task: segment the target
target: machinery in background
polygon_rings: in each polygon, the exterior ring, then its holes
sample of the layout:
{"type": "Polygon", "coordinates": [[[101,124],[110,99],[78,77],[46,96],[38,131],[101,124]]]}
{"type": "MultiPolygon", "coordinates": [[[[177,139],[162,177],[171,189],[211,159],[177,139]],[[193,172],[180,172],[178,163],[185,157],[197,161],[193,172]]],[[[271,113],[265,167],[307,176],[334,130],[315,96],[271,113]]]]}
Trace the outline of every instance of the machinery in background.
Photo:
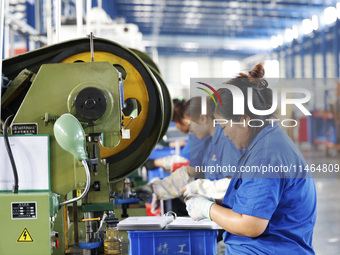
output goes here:
{"type": "MultiPolygon", "coordinates": [[[[150,155],[154,147],[166,132],[172,117],[172,102],[168,91],[154,63],[143,53],[130,50],[110,41],[91,37],[80,39],[54,45],[11,58],[3,61],[3,80],[7,80],[7,87],[2,94],[1,116],[11,127],[12,132],[11,141],[16,137],[21,140],[32,138],[27,148],[34,155],[39,152],[35,145],[41,143],[42,137],[46,138],[43,142],[47,147],[50,154],[34,161],[29,159],[30,164],[18,169],[19,189],[18,193],[10,193],[10,186],[14,181],[1,180],[0,202],[2,206],[0,224],[7,230],[0,233],[0,254],[92,254],[100,254],[104,242],[103,227],[104,223],[114,228],[116,221],[113,214],[116,182],[134,172],[150,155]],[[75,139],[81,133],[82,129],[86,135],[85,155],[79,158],[79,140],[75,139]],[[63,146],[72,154],[67,153],[56,143],[57,134],[71,138],[59,143],[71,143],[63,146]],[[38,179],[45,184],[40,187],[32,180],[38,179]],[[80,128],[76,128],[68,123],[80,123],[80,128]],[[42,171],[40,161],[48,162],[42,171]],[[20,178],[24,173],[33,178],[20,178]],[[27,185],[23,191],[22,185],[27,185]]],[[[25,155],[14,155],[14,159],[25,158],[25,155]]],[[[10,166],[0,171],[11,172],[10,166]]],[[[21,146],[19,141],[16,148],[21,146]]]]}

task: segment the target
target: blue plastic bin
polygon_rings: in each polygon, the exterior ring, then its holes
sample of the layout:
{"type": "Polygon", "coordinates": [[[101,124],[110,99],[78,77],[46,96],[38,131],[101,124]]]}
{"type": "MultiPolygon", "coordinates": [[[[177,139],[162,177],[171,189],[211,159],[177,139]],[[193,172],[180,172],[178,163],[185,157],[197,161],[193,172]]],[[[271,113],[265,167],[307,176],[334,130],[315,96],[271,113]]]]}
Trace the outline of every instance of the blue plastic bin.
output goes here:
{"type": "Polygon", "coordinates": [[[217,252],[217,240],[218,230],[164,230],[162,231],[128,231],[130,246],[129,255],[167,255],[178,254],[201,255],[215,255],[217,252]]]}

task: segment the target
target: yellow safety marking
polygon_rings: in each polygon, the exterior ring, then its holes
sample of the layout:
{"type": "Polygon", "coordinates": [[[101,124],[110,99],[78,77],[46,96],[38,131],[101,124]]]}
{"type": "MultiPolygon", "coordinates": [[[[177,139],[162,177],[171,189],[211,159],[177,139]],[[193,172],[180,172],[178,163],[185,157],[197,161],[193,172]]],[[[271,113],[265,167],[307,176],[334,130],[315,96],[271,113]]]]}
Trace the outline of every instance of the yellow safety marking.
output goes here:
{"type": "Polygon", "coordinates": [[[34,242],[32,237],[26,227],[25,227],[18,239],[17,242],[34,242]]]}

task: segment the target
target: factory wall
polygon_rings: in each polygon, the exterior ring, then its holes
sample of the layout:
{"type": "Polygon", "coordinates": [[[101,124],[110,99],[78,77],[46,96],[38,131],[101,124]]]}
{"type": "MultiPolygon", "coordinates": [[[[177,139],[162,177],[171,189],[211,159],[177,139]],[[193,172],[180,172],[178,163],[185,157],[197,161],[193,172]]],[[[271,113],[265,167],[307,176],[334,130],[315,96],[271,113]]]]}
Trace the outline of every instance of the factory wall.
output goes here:
{"type": "Polygon", "coordinates": [[[170,56],[159,56],[157,65],[160,69],[162,76],[168,87],[173,98],[181,96],[185,98],[189,98],[190,94],[190,80],[188,76],[195,78],[199,77],[206,78],[218,78],[225,77],[227,81],[227,79],[232,77],[238,73],[238,72],[246,69],[246,67],[242,61],[238,61],[240,65],[240,68],[236,68],[237,71],[233,72],[227,72],[226,67],[224,63],[226,61],[235,61],[235,59],[216,57],[192,57],[170,56]],[[193,65],[190,71],[186,70],[181,67],[183,63],[190,63],[193,65]]]}

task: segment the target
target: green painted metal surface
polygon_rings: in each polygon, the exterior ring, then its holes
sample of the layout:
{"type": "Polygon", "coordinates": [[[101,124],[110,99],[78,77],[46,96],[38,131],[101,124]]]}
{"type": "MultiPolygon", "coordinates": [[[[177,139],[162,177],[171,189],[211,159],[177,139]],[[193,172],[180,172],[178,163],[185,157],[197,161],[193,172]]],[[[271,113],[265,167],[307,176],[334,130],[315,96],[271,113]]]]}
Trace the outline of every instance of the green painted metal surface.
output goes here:
{"type": "Polygon", "coordinates": [[[50,193],[40,193],[35,193],[4,194],[0,194],[0,202],[1,206],[0,215],[0,223],[1,227],[0,234],[0,254],[9,255],[46,255],[51,254],[51,233],[50,210],[50,193]],[[12,203],[29,203],[36,202],[36,218],[28,219],[12,219],[12,203]],[[26,227],[28,233],[22,233],[26,227]],[[17,242],[19,238],[22,242],[17,242]]]}
{"type": "MultiPolygon", "coordinates": [[[[71,111],[75,116],[74,107],[71,105],[75,97],[80,90],[89,86],[99,88],[107,95],[108,101],[108,109],[105,113],[98,121],[96,126],[92,126],[82,123],[86,133],[117,132],[120,130],[121,116],[119,105],[119,89],[114,84],[118,82],[118,75],[116,69],[110,64],[106,62],[97,62],[93,63],[61,64],[55,64],[43,65],[40,70],[17,113],[13,123],[38,123],[38,129],[40,134],[49,134],[51,138],[50,142],[51,162],[51,185],[52,191],[61,195],[61,199],[71,190],[84,188],[86,179],[83,166],[71,155],[65,152],[56,142],[53,133],[53,121],[48,122],[45,126],[44,117],[47,112],[52,116],[61,116],[62,114],[71,111]]],[[[105,168],[104,172],[107,172],[105,168]]]]}

